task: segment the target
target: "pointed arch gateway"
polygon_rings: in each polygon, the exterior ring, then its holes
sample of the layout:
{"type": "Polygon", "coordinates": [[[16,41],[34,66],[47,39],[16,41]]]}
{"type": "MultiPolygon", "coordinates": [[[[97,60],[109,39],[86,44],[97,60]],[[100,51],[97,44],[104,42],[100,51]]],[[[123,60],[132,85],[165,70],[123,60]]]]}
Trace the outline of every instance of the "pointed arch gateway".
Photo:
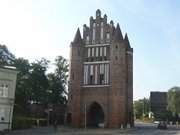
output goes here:
{"type": "Polygon", "coordinates": [[[87,113],[87,126],[90,127],[103,127],[104,125],[104,121],[105,117],[103,109],[99,103],[95,102],[93,102],[90,106],[87,113]]]}

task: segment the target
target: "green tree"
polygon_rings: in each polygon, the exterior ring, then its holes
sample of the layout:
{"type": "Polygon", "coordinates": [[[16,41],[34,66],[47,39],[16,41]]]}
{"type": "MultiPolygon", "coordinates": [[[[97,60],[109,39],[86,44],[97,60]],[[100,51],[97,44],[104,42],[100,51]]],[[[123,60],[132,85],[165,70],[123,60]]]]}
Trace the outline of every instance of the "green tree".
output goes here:
{"type": "Polygon", "coordinates": [[[58,56],[55,60],[55,72],[48,75],[49,85],[48,96],[49,94],[49,102],[53,104],[64,104],[66,103],[66,99],[65,97],[67,93],[66,89],[67,87],[68,70],[68,65],[69,67],[67,60],[61,56],[58,56]]]}
{"type": "Polygon", "coordinates": [[[19,116],[17,115],[24,116],[31,116],[29,112],[29,108],[30,104],[35,103],[37,103],[46,106],[48,102],[47,96],[48,82],[46,71],[47,70],[49,61],[45,59],[38,60],[32,63],[29,63],[29,61],[25,59],[21,58],[17,58],[19,59],[15,59],[13,66],[15,66],[16,67],[18,71],[16,88],[15,97],[16,95],[15,102],[15,110],[14,112],[15,116],[19,116]]]}
{"type": "Polygon", "coordinates": [[[29,81],[30,89],[32,90],[30,90],[31,92],[29,96],[30,96],[30,102],[34,103],[47,104],[48,100],[47,102],[47,91],[49,86],[48,84],[48,80],[46,74],[46,72],[48,68],[49,61],[43,58],[40,60],[38,60],[32,63],[31,66],[29,81]]]}
{"type": "Polygon", "coordinates": [[[31,94],[29,82],[30,73],[30,69],[31,69],[29,61],[23,58],[17,58],[19,59],[15,59],[13,66],[15,66],[17,69],[19,73],[18,72],[17,79],[15,95],[15,113],[20,114],[26,114],[28,113],[27,108],[27,106],[29,98],[30,92],[31,94]]]}
{"type": "Polygon", "coordinates": [[[149,99],[145,98],[144,99],[140,99],[134,102],[134,112],[136,116],[136,118],[140,119],[141,118],[144,116],[142,115],[147,116],[150,110],[150,104],[149,99]]]}
{"type": "Polygon", "coordinates": [[[68,71],[69,71],[68,67],[69,69],[69,65],[66,59],[61,56],[58,56],[55,60],[55,64],[56,68],[55,71],[55,75],[60,79],[62,84],[64,88],[64,91],[62,92],[66,93],[66,89],[65,88],[67,85],[68,71]]]}
{"type": "Polygon", "coordinates": [[[0,65],[11,65],[14,61],[15,57],[8,49],[6,45],[0,45],[0,65]]]}
{"type": "Polygon", "coordinates": [[[171,88],[168,92],[168,110],[169,110],[175,115],[180,114],[180,87],[175,87],[171,88]]]}

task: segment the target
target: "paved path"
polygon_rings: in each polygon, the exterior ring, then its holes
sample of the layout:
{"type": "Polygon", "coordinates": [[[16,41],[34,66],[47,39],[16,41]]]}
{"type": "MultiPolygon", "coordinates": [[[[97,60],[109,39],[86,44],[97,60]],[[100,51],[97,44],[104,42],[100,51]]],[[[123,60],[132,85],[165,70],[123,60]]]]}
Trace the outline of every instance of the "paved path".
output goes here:
{"type": "Polygon", "coordinates": [[[154,124],[142,123],[137,123],[135,128],[131,129],[121,130],[123,129],[75,129],[69,128],[59,127],[57,131],[56,131],[51,127],[47,127],[39,128],[24,130],[14,131],[6,135],[180,135],[180,126],[178,127],[169,127],[168,130],[160,130],[155,127],[158,126],[154,124]]]}

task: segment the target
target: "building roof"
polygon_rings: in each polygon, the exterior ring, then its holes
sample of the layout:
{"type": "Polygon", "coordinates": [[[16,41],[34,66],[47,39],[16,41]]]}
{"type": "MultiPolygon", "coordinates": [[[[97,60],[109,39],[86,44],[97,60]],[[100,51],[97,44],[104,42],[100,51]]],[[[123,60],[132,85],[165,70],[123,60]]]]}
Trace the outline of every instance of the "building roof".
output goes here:
{"type": "Polygon", "coordinates": [[[124,40],[127,42],[128,46],[129,48],[130,46],[130,44],[129,39],[127,34],[126,32],[124,40]]]}
{"type": "Polygon", "coordinates": [[[78,28],[74,38],[73,43],[76,44],[82,43],[82,40],[79,28],[78,28]]]}
{"type": "Polygon", "coordinates": [[[115,28],[115,32],[114,36],[113,41],[119,41],[123,40],[123,38],[122,33],[118,22],[116,29],[115,28]]]}
{"type": "Polygon", "coordinates": [[[0,66],[0,69],[4,70],[3,69],[5,70],[9,70],[14,71],[18,73],[17,69],[15,68],[17,67],[9,66],[0,66]]]}

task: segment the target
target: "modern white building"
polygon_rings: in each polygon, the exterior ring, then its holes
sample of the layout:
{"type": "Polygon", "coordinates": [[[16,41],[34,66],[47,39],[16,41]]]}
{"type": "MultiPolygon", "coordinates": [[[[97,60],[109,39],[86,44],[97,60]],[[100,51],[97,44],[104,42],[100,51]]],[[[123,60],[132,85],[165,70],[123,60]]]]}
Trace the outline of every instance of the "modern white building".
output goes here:
{"type": "Polygon", "coordinates": [[[16,83],[17,73],[18,73],[15,68],[9,67],[0,67],[0,131],[5,130],[11,130],[12,123],[13,111],[14,104],[15,98],[15,91],[16,83]]]}

